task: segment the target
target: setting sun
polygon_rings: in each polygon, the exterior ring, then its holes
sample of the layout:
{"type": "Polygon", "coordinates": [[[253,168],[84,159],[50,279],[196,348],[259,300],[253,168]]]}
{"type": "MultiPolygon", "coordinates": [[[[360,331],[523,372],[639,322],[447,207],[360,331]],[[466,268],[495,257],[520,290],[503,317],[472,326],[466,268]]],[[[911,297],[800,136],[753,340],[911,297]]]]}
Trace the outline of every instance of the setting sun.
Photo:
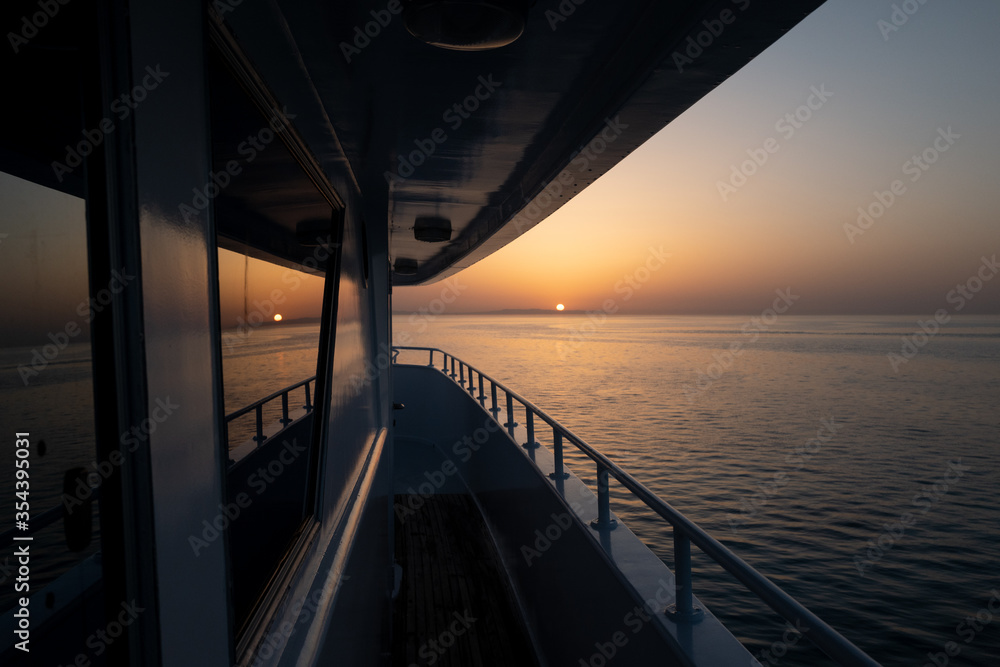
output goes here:
{"type": "Polygon", "coordinates": [[[275,322],[278,322],[282,320],[282,315],[280,314],[275,314],[273,319],[274,319],[275,322]]]}
{"type": "Polygon", "coordinates": [[[556,310],[561,311],[563,311],[565,307],[564,304],[560,304],[562,303],[558,304],[557,303],[556,310]]]}

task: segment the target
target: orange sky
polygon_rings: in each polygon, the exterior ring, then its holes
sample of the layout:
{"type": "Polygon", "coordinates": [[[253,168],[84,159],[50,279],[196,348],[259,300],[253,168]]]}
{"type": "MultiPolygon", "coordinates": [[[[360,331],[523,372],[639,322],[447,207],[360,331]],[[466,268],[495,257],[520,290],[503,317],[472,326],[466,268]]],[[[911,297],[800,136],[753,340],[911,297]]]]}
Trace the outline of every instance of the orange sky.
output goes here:
{"type": "MultiPolygon", "coordinates": [[[[1000,21],[1000,3],[960,0],[925,4],[900,30],[885,34],[878,26],[891,12],[890,4],[865,0],[830,0],[803,23],[554,214],[508,246],[445,282],[393,291],[396,312],[415,312],[440,300],[446,313],[566,306],[568,310],[596,310],[610,303],[620,313],[757,314],[772,303],[776,289],[789,289],[798,297],[793,314],[902,314],[924,316],[955,305],[947,299],[958,286],[989,276],[961,314],[1000,313],[1000,282],[982,261],[1000,254],[1000,130],[1000,47],[994,32],[1000,21]],[[859,208],[882,212],[863,230],[856,229],[859,208]],[[913,167],[929,155],[933,163],[913,167]]],[[[86,305],[86,269],[75,250],[86,243],[83,200],[53,194],[38,205],[37,186],[6,175],[0,179],[2,229],[12,229],[38,215],[25,234],[0,232],[4,259],[0,273],[12,285],[11,311],[20,315],[0,324],[0,340],[21,341],[65,327],[67,315],[86,305]],[[59,305],[39,310],[39,302],[59,305]]],[[[249,284],[244,286],[245,258],[219,250],[223,327],[234,327],[240,318],[270,319],[278,311],[288,320],[320,316],[322,280],[250,259],[249,284]]]]}
{"type": "Polygon", "coordinates": [[[278,312],[286,322],[294,319],[319,317],[321,313],[323,290],[323,279],[318,277],[246,257],[223,249],[219,249],[220,299],[221,324],[223,328],[231,328],[247,322],[255,326],[265,321],[273,321],[273,315],[278,312]]]}
{"type": "MultiPolygon", "coordinates": [[[[832,0],[783,39],[554,214],[513,243],[456,276],[457,283],[395,289],[394,310],[414,312],[455,289],[461,293],[446,312],[533,308],[594,309],[613,298],[622,312],[707,313],[755,313],[770,303],[775,289],[790,288],[801,296],[796,313],[924,314],[944,306],[948,292],[975,275],[985,257],[1000,252],[1000,201],[995,183],[1000,145],[995,119],[1000,116],[1000,55],[991,26],[1000,25],[1000,7],[969,1],[925,5],[909,24],[886,40],[877,26],[887,7],[860,0],[832,0]],[[888,192],[896,180],[902,194],[860,235],[844,227],[857,224],[858,206],[878,211],[876,193],[888,192]],[[629,295],[627,283],[650,257],[650,247],[671,256],[629,295]],[[935,162],[920,169],[912,160],[927,153],[935,162]],[[733,173],[741,168],[749,173],[744,184],[733,173]],[[746,164],[755,155],[763,164],[746,164]]],[[[963,312],[1000,312],[999,279],[979,292],[963,312]]]]}
{"type": "MultiPolygon", "coordinates": [[[[394,289],[393,306],[396,312],[415,312],[441,299],[446,313],[532,308],[594,310],[610,305],[620,313],[757,314],[773,302],[775,290],[789,288],[797,297],[794,314],[903,314],[924,316],[946,306],[949,293],[975,276],[985,258],[1000,253],[1000,190],[996,186],[1000,140],[995,121],[1000,115],[1000,52],[993,33],[1000,20],[1000,5],[964,0],[924,5],[909,24],[886,40],[877,27],[886,7],[863,0],[831,0],[796,29],[559,210],[511,244],[443,283],[394,289]],[[860,207],[869,209],[898,181],[905,191],[861,234],[848,234],[860,207]],[[732,187],[734,173],[765,146],[776,147],[742,184],[732,187]],[[925,170],[913,171],[913,157],[930,152],[937,160],[925,170]],[[813,107],[791,132],[787,116],[811,102],[813,107]]],[[[248,289],[244,290],[244,257],[219,250],[222,326],[235,327],[240,317],[270,318],[278,311],[287,320],[320,316],[322,279],[250,259],[248,289]]],[[[71,231],[43,239],[47,271],[59,269],[60,248],[83,242],[82,207],[54,200],[53,209],[38,214],[77,222],[71,231]]],[[[1000,280],[986,282],[961,313],[1000,313],[1000,280]]],[[[11,179],[0,181],[5,199],[16,209],[19,187],[11,179]]],[[[34,327],[44,331],[60,324],[38,315],[34,327]]],[[[17,299],[38,303],[40,295],[25,288],[17,299]]],[[[9,257],[17,257],[17,238],[6,239],[9,257]]],[[[65,296],[69,308],[85,298],[84,293],[65,296]]]]}

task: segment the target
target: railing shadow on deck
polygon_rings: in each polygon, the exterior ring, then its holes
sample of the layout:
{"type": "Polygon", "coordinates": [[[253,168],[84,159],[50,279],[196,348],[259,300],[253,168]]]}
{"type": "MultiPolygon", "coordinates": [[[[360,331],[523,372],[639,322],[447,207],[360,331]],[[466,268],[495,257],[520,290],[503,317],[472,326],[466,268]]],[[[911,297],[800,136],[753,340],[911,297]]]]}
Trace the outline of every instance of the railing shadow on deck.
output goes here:
{"type": "Polygon", "coordinates": [[[697,620],[701,610],[694,606],[691,564],[691,543],[696,546],[763,602],[790,623],[801,623],[810,629],[807,638],[828,656],[844,665],[879,666],[877,662],[692,521],[659,497],[623,469],[522,396],[478,369],[438,348],[393,346],[392,361],[398,365],[400,353],[427,352],[427,366],[437,368],[465,390],[514,438],[516,426],[514,402],[520,404],[525,416],[527,438],[526,449],[542,446],[535,439],[535,419],[544,422],[552,431],[552,448],[555,470],[549,476],[554,479],[564,479],[568,474],[563,466],[563,442],[569,442],[595,463],[597,475],[598,515],[591,524],[597,529],[613,529],[616,520],[611,518],[609,484],[612,477],[634,496],[672,526],[675,566],[675,602],[668,611],[669,617],[679,624],[697,620]],[[502,391],[506,410],[501,409],[498,398],[502,391]],[[435,355],[440,355],[441,365],[435,363],[435,355]],[[501,424],[499,414],[503,410],[505,421],[501,424]]]}

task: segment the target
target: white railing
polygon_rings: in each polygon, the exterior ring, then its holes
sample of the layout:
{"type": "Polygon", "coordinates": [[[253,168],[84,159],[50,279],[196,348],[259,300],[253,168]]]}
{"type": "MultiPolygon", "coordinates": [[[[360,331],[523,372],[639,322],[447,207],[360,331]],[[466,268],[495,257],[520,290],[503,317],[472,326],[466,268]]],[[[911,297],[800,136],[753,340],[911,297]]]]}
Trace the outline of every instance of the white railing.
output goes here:
{"type": "Polygon", "coordinates": [[[675,564],[675,603],[669,611],[670,618],[679,624],[696,621],[700,612],[693,604],[693,583],[691,569],[691,543],[696,546],[772,609],[796,627],[808,627],[806,637],[828,656],[844,665],[878,667],[877,662],[697,525],[650,490],[613,462],[525,398],[467,363],[437,348],[419,347],[393,347],[393,363],[397,363],[401,352],[423,351],[428,353],[428,366],[437,368],[435,353],[441,356],[440,370],[468,392],[500,423],[498,393],[503,392],[505,400],[505,420],[502,425],[514,440],[516,427],[514,402],[520,404],[525,415],[528,448],[541,446],[535,440],[535,419],[541,420],[551,428],[555,471],[549,475],[553,478],[566,478],[563,460],[563,443],[568,441],[596,464],[598,497],[598,515],[590,524],[597,530],[611,530],[617,523],[611,518],[609,484],[612,476],[627,490],[672,526],[675,564]]]}

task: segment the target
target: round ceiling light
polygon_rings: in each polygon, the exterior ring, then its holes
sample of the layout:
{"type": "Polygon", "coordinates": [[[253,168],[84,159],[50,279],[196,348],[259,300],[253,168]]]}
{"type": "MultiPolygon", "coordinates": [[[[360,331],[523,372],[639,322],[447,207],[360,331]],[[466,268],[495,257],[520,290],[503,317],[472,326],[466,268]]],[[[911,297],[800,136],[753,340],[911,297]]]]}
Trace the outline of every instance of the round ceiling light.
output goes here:
{"type": "Polygon", "coordinates": [[[424,242],[444,242],[450,240],[452,232],[450,220],[439,216],[423,216],[415,219],[414,230],[414,235],[417,240],[424,242]]]}
{"type": "Polygon", "coordinates": [[[523,33],[527,17],[528,0],[414,0],[406,5],[404,20],[407,30],[414,36],[431,45],[447,49],[465,51],[480,51],[498,48],[513,42],[523,33]]]}
{"type": "Polygon", "coordinates": [[[393,268],[395,273],[399,275],[416,275],[418,268],[418,264],[416,260],[408,258],[398,258],[394,263],[393,268]]]}

